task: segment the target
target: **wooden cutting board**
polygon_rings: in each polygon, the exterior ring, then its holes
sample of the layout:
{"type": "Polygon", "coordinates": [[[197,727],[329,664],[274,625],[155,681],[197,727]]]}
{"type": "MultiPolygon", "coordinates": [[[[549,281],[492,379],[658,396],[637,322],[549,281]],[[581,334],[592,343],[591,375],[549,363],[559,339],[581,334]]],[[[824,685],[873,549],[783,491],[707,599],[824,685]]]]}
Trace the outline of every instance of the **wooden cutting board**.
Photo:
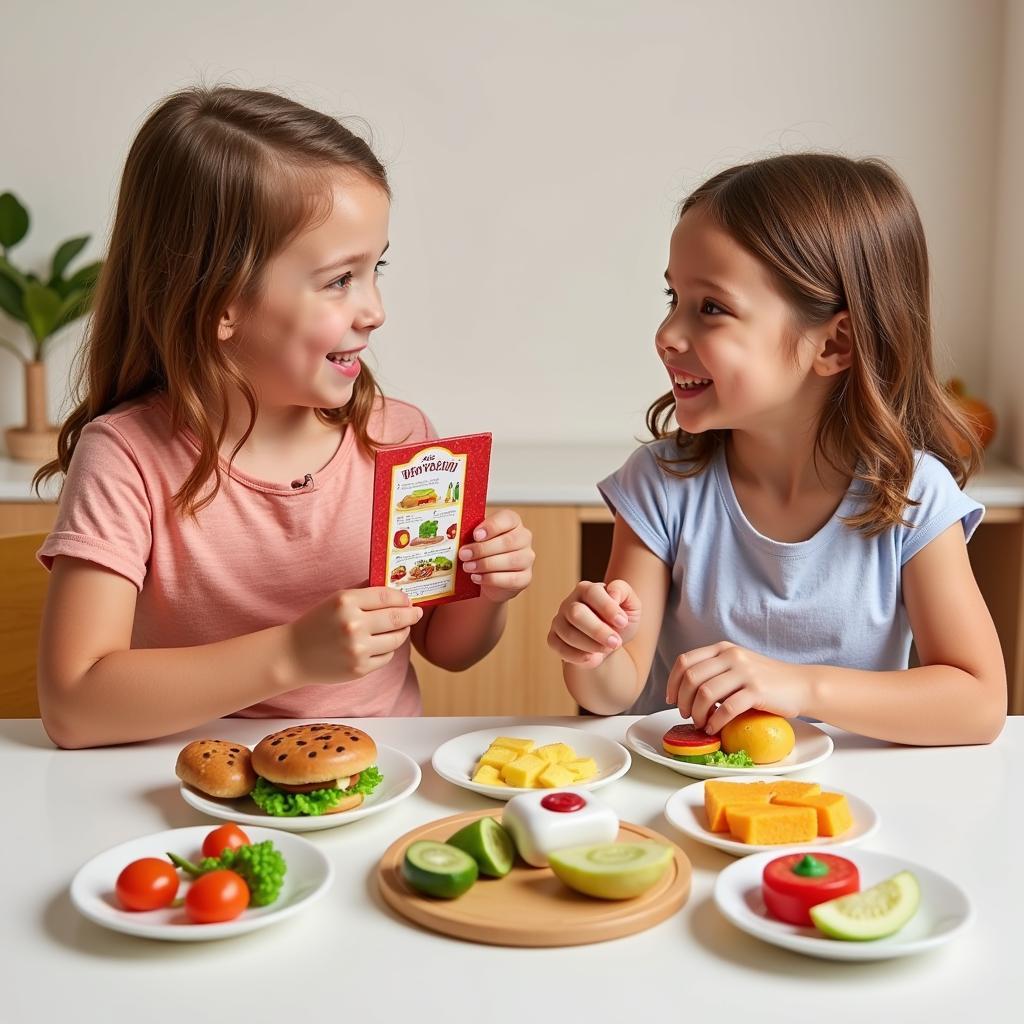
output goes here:
{"type": "Polygon", "coordinates": [[[401,915],[426,928],[461,939],[486,944],[539,947],[579,945],[621,937],[650,928],[676,913],[684,904],[691,890],[691,864],[682,850],[654,831],[626,822],[620,824],[619,841],[655,840],[673,848],[674,859],[658,883],[639,897],[622,901],[601,900],[576,893],[557,879],[549,868],[533,868],[518,860],[509,875],[502,879],[480,878],[468,892],[454,900],[435,899],[418,894],[406,884],[400,872],[407,846],[417,840],[445,841],[466,824],[488,815],[500,820],[500,811],[484,810],[456,815],[429,823],[405,834],[388,848],[377,867],[378,886],[385,901],[401,915]]]}

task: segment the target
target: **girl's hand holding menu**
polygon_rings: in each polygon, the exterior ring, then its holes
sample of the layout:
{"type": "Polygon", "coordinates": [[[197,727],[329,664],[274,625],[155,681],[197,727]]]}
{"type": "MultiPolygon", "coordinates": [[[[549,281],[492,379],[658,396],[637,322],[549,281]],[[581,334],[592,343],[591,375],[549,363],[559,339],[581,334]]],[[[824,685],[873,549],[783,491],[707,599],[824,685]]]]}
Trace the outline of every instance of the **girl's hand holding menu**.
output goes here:
{"type": "Polygon", "coordinates": [[[532,548],[532,534],[523,524],[519,515],[512,510],[502,509],[487,517],[473,532],[474,543],[462,547],[458,554],[462,567],[481,588],[481,596],[495,603],[504,603],[526,589],[531,581],[535,554],[532,548]]]}

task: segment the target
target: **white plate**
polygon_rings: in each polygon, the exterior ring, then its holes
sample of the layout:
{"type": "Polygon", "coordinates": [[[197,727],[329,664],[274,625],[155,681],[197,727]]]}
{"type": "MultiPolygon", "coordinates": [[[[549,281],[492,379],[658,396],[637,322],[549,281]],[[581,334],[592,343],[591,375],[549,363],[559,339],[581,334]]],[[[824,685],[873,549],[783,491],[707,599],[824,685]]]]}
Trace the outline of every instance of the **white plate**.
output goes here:
{"type": "MultiPolygon", "coordinates": [[[[921,903],[914,917],[897,933],[884,939],[864,942],[838,940],[826,937],[812,927],[802,927],[780,922],[768,914],[760,891],[764,866],[780,854],[776,852],[758,854],[740,859],[726,867],[719,875],[714,888],[714,899],[721,913],[738,928],[763,941],[810,956],[835,960],[860,961],[889,959],[920,953],[945,943],[962,933],[972,923],[973,911],[967,894],[953,882],[928,868],[886,853],[857,850],[842,854],[858,866],[862,891],[904,870],[912,871],[920,885],[921,903]]],[[[821,848],[815,844],[786,852],[813,852],[821,848]]]]}
{"type": "Polygon", "coordinates": [[[651,761],[666,766],[681,774],[698,779],[760,775],[782,775],[804,770],[816,765],[831,755],[834,745],[831,737],[817,726],[800,720],[791,720],[796,742],[793,750],[786,758],[771,764],[757,765],[751,768],[705,765],[677,761],[663,752],[662,740],[668,729],[691,720],[682,719],[677,709],[671,708],[639,719],[630,726],[626,734],[626,743],[635,752],[651,761]]]}
{"type": "MultiPolygon", "coordinates": [[[[704,796],[704,780],[684,787],[670,797],[665,806],[665,815],[669,822],[685,834],[698,841],[736,856],[744,856],[761,852],[785,853],[789,848],[807,843],[764,845],[748,844],[734,839],[726,832],[712,832],[707,826],[704,796]]],[[[814,841],[822,850],[858,844],[876,832],[880,825],[879,815],[868,803],[845,791],[829,785],[823,787],[823,791],[840,793],[846,797],[853,817],[853,825],[838,837],[819,837],[814,841]]],[[[736,781],[743,783],[776,781],[772,776],[750,776],[736,781]]]]}
{"type": "MultiPolygon", "coordinates": [[[[305,908],[325,893],[333,878],[333,868],[323,853],[307,840],[268,828],[250,828],[245,831],[254,843],[271,839],[284,858],[287,866],[283,887],[277,901],[265,907],[248,908],[235,920],[220,923],[198,924],[190,923],[182,907],[138,912],[122,910],[115,894],[115,884],[120,872],[131,862],[143,857],[165,858],[169,850],[195,862],[199,861],[202,842],[211,830],[211,826],[193,826],[168,830],[128,841],[95,856],[78,871],[70,885],[71,902],[85,917],[106,928],[140,937],[176,941],[201,941],[232,937],[262,928],[292,916],[305,908]]],[[[188,886],[183,884],[177,895],[183,896],[188,886]]]]}
{"type": "Polygon", "coordinates": [[[268,826],[288,832],[305,832],[336,828],[384,810],[412,794],[421,782],[421,771],[417,763],[404,753],[386,746],[378,745],[377,766],[383,777],[382,782],[359,806],[349,811],[316,816],[285,817],[269,815],[248,798],[226,799],[211,797],[183,784],[179,787],[181,795],[186,802],[196,809],[215,818],[246,825],[268,826]]]}
{"type": "Polygon", "coordinates": [[[533,789],[504,786],[498,787],[472,782],[471,775],[477,762],[496,737],[505,735],[534,740],[538,746],[559,742],[569,744],[580,758],[593,757],[597,766],[597,774],[588,781],[572,783],[573,788],[594,790],[611,783],[626,773],[632,763],[629,753],[621,744],[602,735],[565,727],[526,725],[511,727],[503,733],[497,729],[487,729],[461,735],[448,741],[437,748],[432,759],[433,768],[441,777],[458,786],[498,800],[507,800],[520,793],[537,791],[533,789]]]}

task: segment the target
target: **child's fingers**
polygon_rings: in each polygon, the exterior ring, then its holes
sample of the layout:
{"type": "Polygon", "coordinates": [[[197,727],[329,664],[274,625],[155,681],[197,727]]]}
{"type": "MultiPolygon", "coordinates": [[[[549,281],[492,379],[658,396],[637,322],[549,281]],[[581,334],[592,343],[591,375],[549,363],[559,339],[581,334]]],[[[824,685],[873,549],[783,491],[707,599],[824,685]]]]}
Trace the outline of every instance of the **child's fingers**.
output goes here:
{"type": "Polygon", "coordinates": [[[612,641],[609,643],[605,643],[588,634],[562,616],[557,616],[552,625],[552,631],[562,640],[572,648],[587,653],[608,653],[622,644],[618,637],[611,633],[612,641]]]}
{"type": "MultiPolygon", "coordinates": [[[[562,606],[559,616],[594,640],[605,646],[621,642],[621,638],[597,610],[594,605],[605,610],[618,608],[606,595],[600,594],[601,601],[591,590],[581,596],[584,600],[567,601],[562,606]]],[[[611,618],[618,613],[613,611],[611,618]]]]}
{"type": "Polygon", "coordinates": [[[479,542],[495,536],[509,532],[521,525],[521,517],[515,512],[508,509],[501,509],[494,512],[482,521],[478,527],[473,531],[473,539],[479,542]]]}
{"type": "Polygon", "coordinates": [[[410,633],[410,627],[371,635],[367,640],[365,646],[365,654],[371,659],[385,655],[389,655],[398,649],[408,640],[410,633]]]}
{"type": "Polygon", "coordinates": [[[529,531],[522,527],[518,527],[513,530],[505,533],[494,535],[489,535],[490,539],[481,542],[468,544],[462,547],[459,552],[459,559],[465,561],[474,561],[490,556],[520,550],[531,550],[532,536],[529,531]]]}
{"type": "Polygon", "coordinates": [[[755,699],[753,691],[747,688],[742,688],[731,695],[714,709],[705,724],[704,730],[712,734],[718,734],[731,721],[739,715],[755,706],[755,699]]]}
{"type": "Polygon", "coordinates": [[[532,566],[535,560],[531,549],[513,551],[503,554],[496,554],[485,558],[464,562],[462,566],[465,571],[473,573],[488,573],[526,570],[532,566]]]}
{"type": "Polygon", "coordinates": [[[583,666],[594,667],[603,661],[603,655],[599,653],[590,653],[582,651],[568,644],[559,637],[553,628],[548,637],[548,644],[562,661],[583,666]]]}
{"type": "Polygon", "coordinates": [[[625,614],[641,612],[641,607],[639,599],[630,585],[624,580],[616,579],[606,584],[605,588],[608,594],[619,606],[625,614]]]}
{"type": "MultiPolygon", "coordinates": [[[[697,666],[714,658],[721,652],[716,649],[721,645],[717,644],[701,648],[679,655],[674,662],[666,683],[666,702],[670,704],[678,704],[685,717],[689,715],[689,700],[680,691],[685,680],[692,683],[697,666]]],[[[717,672],[701,673],[700,681],[717,674],[717,672]]],[[[723,665],[718,671],[725,670],[723,665]]]]}
{"type": "Polygon", "coordinates": [[[409,607],[411,603],[409,597],[403,592],[397,589],[388,587],[375,587],[346,592],[342,597],[343,601],[347,596],[352,598],[358,608],[364,611],[371,611],[384,608],[390,608],[409,607]]]}
{"type": "Polygon", "coordinates": [[[532,575],[528,569],[523,571],[513,572],[492,573],[485,575],[471,574],[471,579],[475,583],[501,590],[507,590],[519,592],[525,589],[531,583],[532,575]]]}
{"type": "Polygon", "coordinates": [[[609,594],[605,585],[599,583],[581,582],[577,588],[578,600],[591,609],[602,621],[610,626],[621,628],[628,624],[628,618],[622,610],[617,600],[609,594]]]}
{"type": "Polygon", "coordinates": [[[417,606],[385,608],[364,613],[363,620],[364,629],[372,636],[385,634],[410,628],[419,621],[423,614],[423,609],[417,606]]]}
{"type": "Polygon", "coordinates": [[[696,727],[707,731],[707,723],[719,703],[726,701],[743,688],[742,678],[737,673],[713,660],[701,664],[694,672],[704,676],[709,672],[716,672],[713,676],[693,681],[692,688],[684,685],[680,692],[680,703],[685,699],[689,706],[687,712],[696,727]]]}

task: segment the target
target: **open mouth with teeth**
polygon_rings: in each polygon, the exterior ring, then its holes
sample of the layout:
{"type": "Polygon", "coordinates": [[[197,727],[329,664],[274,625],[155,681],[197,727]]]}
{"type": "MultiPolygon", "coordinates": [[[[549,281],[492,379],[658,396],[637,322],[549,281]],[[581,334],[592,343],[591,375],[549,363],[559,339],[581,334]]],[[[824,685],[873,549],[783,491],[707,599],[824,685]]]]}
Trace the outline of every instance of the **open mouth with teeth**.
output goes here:
{"type": "Polygon", "coordinates": [[[359,350],[346,352],[340,351],[328,353],[326,357],[331,366],[346,376],[352,378],[356,377],[360,371],[359,350]]]}
{"type": "Polygon", "coordinates": [[[688,398],[693,397],[709,389],[712,385],[712,379],[699,377],[683,372],[672,372],[673,390],[677,397],[688,398]]]}

